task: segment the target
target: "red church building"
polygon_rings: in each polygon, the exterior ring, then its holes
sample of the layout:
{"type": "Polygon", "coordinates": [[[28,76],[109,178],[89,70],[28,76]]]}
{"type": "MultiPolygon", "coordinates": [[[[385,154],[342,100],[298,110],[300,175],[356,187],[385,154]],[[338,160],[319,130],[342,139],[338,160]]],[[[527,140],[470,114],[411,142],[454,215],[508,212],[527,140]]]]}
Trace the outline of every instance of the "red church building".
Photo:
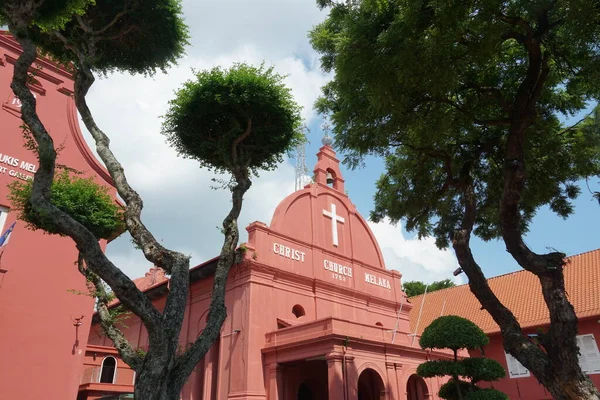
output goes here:
{"type": "MultiPolygon", "coordinates": [[[[0,233],[15,225],[7,243],[0,247],[0,399],[47,400],[76,399],[80,379],[80,374],[93,313],[94,300],[90,297],[72,294],[72,291],[86,291],[85,280],[76,269],[77,252],[71,239],[46,235],[41,232],[28,230],[22,221],[17,221],[7,198],[7,185],[16,180],[31,180],[38,166],[36,155],[24,147],[20,102],[14,95],[10,87],[14,64],[20,53],[20,46],[5,32],[0,32],[0,125],[2,130],[0,145],[0,233]]],[[[83,177],[93,177],[99,183],[112,188],[110,177],[89,149],[79,128],[76,110],[73,99],[73,80],[69,73],[48,60],[41,58],[36,61],[35,81],[29,86],[37,100],[38,112],[56,144],[63,147],[57,162],[81,172],[83,177]]]]}
{"type": "MultiPolygon", "coordinates": [[[[409,317],[412,306],[401,289],[400,272],[387,269],[375,237],[344,191],[344,182],[336,155],[328,141],[324,141],[314,170],[315,182],[285,198],[276,209],[269,226],[259,221],[249,225],[246,259],[231,271],[227,287],[226,302],[228,315],[218,340],[190,378],[182,394],[184,400],[249,399],[340,399],[436,399],[442,380],[421,378],[416,375],[416,366],[429,359],[452,357],[450,353],[424,351],[410,334],[409,317]]],[[[98,324],[94,324],[90,333],[82,383],[80,387],[80,399],[97,399],[133,391],[134,374],[119,358],[98,324]]],[[[180,343],[183,348],[197,337],[205,326],[212,285],[211,273],[217,260],[213,259],[190,270],[192,282],[180,343]]],[[[159,309],[163,306],[169,282],[157,269],[153,269],[137,282],[159,309]]],[[[126,335],[135,348],[147,349],[147,333],[136,317],[127,320],[126,335]]]]}

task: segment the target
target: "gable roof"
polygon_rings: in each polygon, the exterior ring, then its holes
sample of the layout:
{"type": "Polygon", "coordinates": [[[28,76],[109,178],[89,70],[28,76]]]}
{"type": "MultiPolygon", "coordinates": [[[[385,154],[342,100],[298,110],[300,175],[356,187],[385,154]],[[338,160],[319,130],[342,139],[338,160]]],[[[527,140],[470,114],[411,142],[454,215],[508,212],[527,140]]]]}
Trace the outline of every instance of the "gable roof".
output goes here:
{"type": "MultiPolygon", "coordinates": [[[[549,324],[549,314],[542,296],[539,280],[534,274],[524,270],[515,272],[488,279],[490,287],[502,303],[512,311],[523,328],[534,327],[549,324]]],[[[569,300],[573,304],[578,318],[587,318],[600,315],[600,249],[568,257],[564,269],[566,290],[569,300]]],[[[423,307],[423,311],[418,326],[417,332],[419,336],[430,323],[441,315],[457,315],[471,320],[481,328],[487,334],[496,333],[501,331],[486,310],[482,310],[479,302],[471,292],[467,284],[440,290],[426,294],[423,307]]],[[[410,313],[410,326],[411,332],[415,332],[418,317],[423,301],[423,294],[408,299],[414,306],[410,313]]]]}

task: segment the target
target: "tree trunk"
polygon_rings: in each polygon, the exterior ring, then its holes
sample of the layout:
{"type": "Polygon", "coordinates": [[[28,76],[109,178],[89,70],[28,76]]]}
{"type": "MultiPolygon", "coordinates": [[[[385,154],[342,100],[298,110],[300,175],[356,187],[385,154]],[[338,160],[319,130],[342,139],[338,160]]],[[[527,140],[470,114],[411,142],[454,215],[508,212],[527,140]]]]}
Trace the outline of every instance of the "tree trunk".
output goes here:
{"type": "Polygon", "coordinates": [[[179,400],[181,397],[182,386],[175,384],[172,379],[169,379],[171,375],[170,371],[159,365],[152,368],[148,366],[144,365],[136,377],[134,393],[134,398],[141,400],[179,400]]]}

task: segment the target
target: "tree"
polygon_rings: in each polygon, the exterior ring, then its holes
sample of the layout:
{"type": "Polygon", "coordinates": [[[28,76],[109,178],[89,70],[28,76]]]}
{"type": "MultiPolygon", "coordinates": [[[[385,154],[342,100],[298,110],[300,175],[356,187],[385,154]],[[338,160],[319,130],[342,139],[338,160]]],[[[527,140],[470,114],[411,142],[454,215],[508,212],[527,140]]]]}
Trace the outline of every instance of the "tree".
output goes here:
{"type": "MultiPolygon", "coordinates": [[[[243,258],[244,248],[237,248],[239,237],[237,219],[241,210],[243,196],[250,187],[252,173],[274,167],[281,154],[294,147],[300,119],[299,110],[281,77],[270,70],[241,66],[219,73],[199,73],[197,81],[187,83],[172,103],[167,117],[166,131],[180,152],[200,160],[202,164],[231,175],[232,208],[223,222],[224,241],[214,275],[213,291],[207,326],[186,352],[177,355],[178,345],[189,288],[189,256],[162,246],[144,224],[141,217],[143,201],[127,181],[123,168],[110,149],[108,136],[96,123],[86,101],[86,96],[98,73],[105,74],[114,70],[152,74],[173,64],[182,54],[189,35],[182,19],[180,0],[133,0],[122,2],[107,0],[48,0],[44,2],[22,2],[18,0],[0,0],[0,18],[8,27],[22,47],[22,53],[15,64],[11,87],[22,103],[22,118],[35,141],[39,165],[32,184],[29,204],[33,215],[42,215],[43,219],[38,228],[71,237],[79,251],[78,267],[93,287],[93,295],[98,297],[97,312],[106,335],[113,341],[122,359],[136,371],[135,397],[146,400],[173,400],[179,398],[181,389],[195,366],[203,357],[218,335],[226,315],[224,301],[225,285],[230,268],[243,258]],[[105,256],[91,227],[68,207],[61,207],[51,196],[56,167],[56,147],[36,111],[36,101],[27,87],[32,65],[38,54],[36,44],[47,54],[74,70],[76,107],[95,141],[98,154],[106,166],[125,205],[123,212],[124,225],[148,261],[161,268],[170,276],[170,289],[164,309],[160,312],[123,272],[105,256]],[[149,334],[149,349],[144,355],[136,352],[115,323],[115,315],[107,307],[114,294],[124,308],[140,318],[149,334]],[[221,96],[209,97],[208,86],[221,96]],[[261,144],[261,148],[252,147],[252,143],[261,144]],[[176,136],[183,138],[179,147],[176,136]],[[196,114],[185,114],[192,109],[196,114]]],[[[68,201],[75,201],[81,193],[76,189],[63,191],[68,201]]]]}
{"type": "Polygon", "coordinates": [[[509,399],[506,395],[494,389],[482,389],[476,386],[477,382],[497,380],[505,376],[504,368],[497,361],[483,357],[469,358],[458,360],[458,350],[465,349],[471,350],[482,348],[489,343],[489,339],[479,327],[467,319],[452,315],[439,317],[423,330],[419,343],[423,349],[452,349],[454,357],[452,361],[444,360],[431,360],[419,365],[417,372],[420,376],[426,378],[451,376],[451,379],[440,388],[439,397],[449,400],[476,399],[509,399]],[[468,378],[470,381],[464,381],[459,377],[468,378]]]}
{"type": "Polygon", "coordinates": [[[410,281],[404,282],[402,286],[404,291],[408,297],[418,296],[424,293],[427,286],[427,293],[455,286],[454,282],[449,279],[444,279],[446,280],[436,281],[428,285],[420,281],[410,281]]]}
{"type": "Polygon", "coordinates": [[[583,1],[480,0],[476,1],[416,2],[401,0],[380,0],[344,1],[318,0],[319,6],[331,8],[327,19],[310,32],[312,46],[322,54],[322,68],[336,73],[316,104],[320,112],[331,114],[337,144],[354,167],[367,153],[386,157],[386,173],[378,182],[372,219],[377,221],[388,215],[393,222],[405,218],[407,231],[418,231],[419,237],[434,236],[439,248],[452,246],[472,292],[501,329],[505,349],[531,371],[556,399],[599,399],[600,394],[578,365],[577,318],[565,292],[563,270],[566,254],[556,251],[545,254],[536,253],[523,241],[529,224],[539,207],[546,206],[564,219],[573,211],[571,202],[580,192],[578,180],[600,174],[600,135],[592,115],[581,124],[565,127],[557,116],[577,114],[600,95],[600,55],[597,51],[600,9],[595,2],[583,1]],[[539,346],[524,335],[516,318],[493,294],[469,247],[472,234],[485,240],[502,239],[508,251],[522,268],[538,276],[551,323],[539,346]]]}

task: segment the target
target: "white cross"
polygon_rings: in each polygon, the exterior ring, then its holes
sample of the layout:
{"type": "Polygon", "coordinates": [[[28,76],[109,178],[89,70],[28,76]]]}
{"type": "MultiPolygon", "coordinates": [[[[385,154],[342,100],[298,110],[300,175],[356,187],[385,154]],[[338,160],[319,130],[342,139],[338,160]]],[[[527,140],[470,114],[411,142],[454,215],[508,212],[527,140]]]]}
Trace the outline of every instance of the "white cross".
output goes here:
{"type": "Polygon", "coordinates": [[[346,223],[345,222],[344,218],[337,215],[336,214],[336,205],[332,203],[331,206],[331,212],[327,210],[323,210],[323,215],[332,219],[332,231],[333,245],[337,247],[338,245],[338,237],[337,222],[344,223],[346,223]]]}

